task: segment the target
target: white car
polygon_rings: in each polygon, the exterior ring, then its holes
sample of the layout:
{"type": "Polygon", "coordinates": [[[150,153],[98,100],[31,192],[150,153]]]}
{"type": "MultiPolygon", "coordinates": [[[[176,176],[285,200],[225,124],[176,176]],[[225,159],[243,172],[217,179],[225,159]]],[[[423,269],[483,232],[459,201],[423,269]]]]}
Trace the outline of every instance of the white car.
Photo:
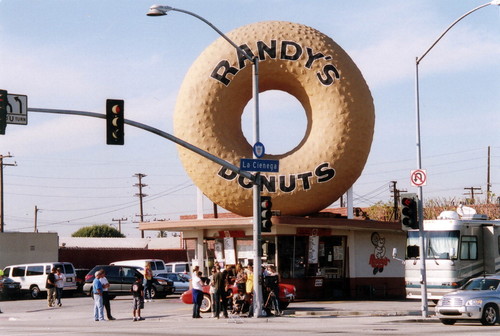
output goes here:
{"type": "Polygon", "coordinates": [[[499,318],[500,296],[500,275],[494,275],[481,277],[471,279],[462,287],[457,291],[444,295],[439,301],[435,309],[436,315],[444,325],[454,325],[458,320],[478,320],[484,325],[494,325],[500,322],[499,318]]]}
{"type": "Polygon", "coordinates": [[[158,278],[165,278],[170,280],[174,282],[173,283],[175,288],[174,294],[181,294],[189,289],[189,279],[180,274],[171,272],[167,272],[169,273],[161,273],[156,276],[158,278]]]}

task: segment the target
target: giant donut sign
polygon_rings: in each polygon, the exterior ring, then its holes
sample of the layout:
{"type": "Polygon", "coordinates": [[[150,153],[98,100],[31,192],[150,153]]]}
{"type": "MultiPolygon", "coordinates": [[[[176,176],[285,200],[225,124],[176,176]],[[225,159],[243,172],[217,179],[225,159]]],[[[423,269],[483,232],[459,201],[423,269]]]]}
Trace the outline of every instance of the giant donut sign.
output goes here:
{"type": "MultiPolygon", "coordinates": [[[[290,22],[271,21],[252,24],[235,29],[226,35],[251,55],[259,58],[259,88],[261,92],[268,90],[282,90],[295,97],[303,105],[307,118],[306,134],[298,146],[288,152],[280,155],[265,155],[263,159],[280,160],[280,173],[263,173],[262,194],[271,196],[273,200],[273,209],[280,210],[282,215],[304,215],[320,211],[338,199],[359,177],[366,162],[372,141],[374,129],[374,111],[373,100],[368,87],[360,71],[346,52],[329,37],[310,27],[290,22]]],[[[241,119],[244,108],[252,97],[252,64],[224,39],[220,38],[204,50],[188,71],[179,93],[174,115],[174,132],[176,136],[212,154],[237,165],[241,158],[252,158],[252,146],[242,133],[241,119]]],[[[179,147],[180,158],[189,176],[208,198],[229,211],[245,216],[252,215],[252,185],[249,181],[226,169],[186,149],[179,147]]]]}

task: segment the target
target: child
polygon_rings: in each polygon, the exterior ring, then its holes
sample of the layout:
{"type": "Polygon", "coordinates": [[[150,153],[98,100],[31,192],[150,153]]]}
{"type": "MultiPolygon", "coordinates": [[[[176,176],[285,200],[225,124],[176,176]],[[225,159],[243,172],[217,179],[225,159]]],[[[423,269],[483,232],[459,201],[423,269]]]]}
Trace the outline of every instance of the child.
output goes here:
{"type": "Polygon", "coordinates": [[[143,304],[144,300],[144,293],[143,280],[142,276],[138,275],[136,275],[136,281],[132,284],[131,289],[131,290],[133,297],[133,321],[138,321],[143,320],[145,319],[141,317],[141,305],[143,304]]]}

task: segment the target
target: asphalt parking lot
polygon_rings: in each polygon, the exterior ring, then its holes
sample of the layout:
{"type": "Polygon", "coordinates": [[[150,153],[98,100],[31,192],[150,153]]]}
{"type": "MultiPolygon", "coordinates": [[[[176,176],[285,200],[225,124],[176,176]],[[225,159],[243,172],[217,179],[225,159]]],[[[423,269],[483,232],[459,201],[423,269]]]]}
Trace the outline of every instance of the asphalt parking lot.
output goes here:
{"type": "Polygon", "coordinates": [[[112,300],[112,311],[116,320],[95,322],[93,318],[93,300],[87,297],[64,298],[62,307],[48,308],[45,300],[26,300],[0,301],[0,307],[4,313],[0,315],[0,334],[5,335],[125,335],[215,335],[219,336],[240,334],[251,335],[313,335],[337,333],[351,335],[426,335],[433,333],[456,335],[489,334],[500,332],[500,327],[483,327],[478,324],[471,323],[453,326],[442,325],[435,317],[421,318],[420,301],[308,301],[292,303],[283,317],[266,317],[254,318],[236,317],[216,319],[212,318],[210,313],[202,314],[203,319],[191,319],[192,306],[182,303],[177,296],[146,303],[142,315],[146,320],[136,322],[132,321],[132,308],[130,295],[112,300]]]}

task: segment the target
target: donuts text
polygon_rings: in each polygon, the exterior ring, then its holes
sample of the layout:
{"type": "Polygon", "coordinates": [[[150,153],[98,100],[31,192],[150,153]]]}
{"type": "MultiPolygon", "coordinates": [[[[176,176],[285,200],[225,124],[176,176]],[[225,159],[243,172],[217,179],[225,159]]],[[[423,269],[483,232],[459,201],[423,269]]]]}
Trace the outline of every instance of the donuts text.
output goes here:
{"type": "MultiPolygon", "coordinates": [[[[283,175],[275,176],[277,175],[261,175],[262,187],[262,191],[266,190],[271,193],[276,192],[278,188],[283,192],[287,193],[299,188],[298,184],[301,183],[303,190],[311,190],[311,179],[316,178],[316,182],[321,183],[327,182],[333,178],[336,173],[334,168],[330,167],[329,163],[325,162],[317,166],[313,173],[312,171],[295,174],[291,174],[287,176],[283,175]]],[[[252,182],[234,172],[228,170],[227,168],[221,167],[218,173],[219,176],[227,180],[233,180],[238,177],[237,181],[240,186],[246,189],[249,189],[253,187],[252,182]]]]}

